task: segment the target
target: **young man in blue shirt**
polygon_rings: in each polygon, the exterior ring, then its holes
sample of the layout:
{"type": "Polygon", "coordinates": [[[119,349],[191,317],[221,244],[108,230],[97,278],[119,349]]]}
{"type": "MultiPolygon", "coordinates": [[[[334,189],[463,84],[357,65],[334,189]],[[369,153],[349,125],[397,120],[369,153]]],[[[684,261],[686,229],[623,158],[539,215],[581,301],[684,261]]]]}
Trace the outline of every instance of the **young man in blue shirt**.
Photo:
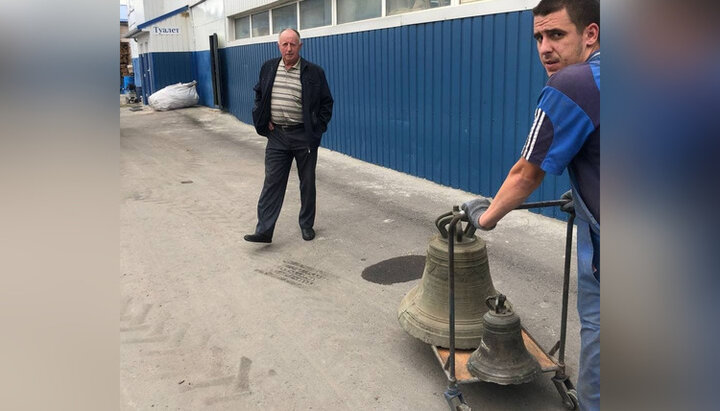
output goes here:
{"type": "Polygon", "coordinates": [[[600,75],[599,2],[595,0],[542,0],[533,10],[534,20],[534,34],[540,59],[550,77],[539,98],[533,124],[519,159],[512,168],[492,202],[484,198],[467,201],[462,207],[471,222],[479,229],[490,230],[509,212],[521,204],[540,184],[547,172],[558,176],[567,167],[570,177],[577,225],[578,289],[578,308],[581,325],[580,367],[577,384],[580,407],[584,410],[598,410],[600,398],[600,211],[599,203],[600,153],[600,75]]]}

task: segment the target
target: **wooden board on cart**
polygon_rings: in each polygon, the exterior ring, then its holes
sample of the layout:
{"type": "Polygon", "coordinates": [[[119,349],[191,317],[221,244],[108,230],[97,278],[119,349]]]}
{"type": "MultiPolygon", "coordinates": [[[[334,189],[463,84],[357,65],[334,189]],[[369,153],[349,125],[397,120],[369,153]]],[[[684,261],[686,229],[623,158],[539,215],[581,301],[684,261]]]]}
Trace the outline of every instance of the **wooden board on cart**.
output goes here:
{"type": "MultiPolygon", "coordinates": [[[[523,327],[522,335],[525,345],[529,353],[535,357],[539,363],[543,372],[556,371],[559,367],[558,363],[544,351],[529,333],[523,327]]],[[[474,350],[463,350],[455,349],[455,375],[458,383],[467,383],[480,381],[479,379],[471,375],[468,371],[466,366],[468,361],[474,350]]],[[[432,346],[435,353],[441,365],[445,365],[449,357],[449,349],[435,346],[432,346]]]]}

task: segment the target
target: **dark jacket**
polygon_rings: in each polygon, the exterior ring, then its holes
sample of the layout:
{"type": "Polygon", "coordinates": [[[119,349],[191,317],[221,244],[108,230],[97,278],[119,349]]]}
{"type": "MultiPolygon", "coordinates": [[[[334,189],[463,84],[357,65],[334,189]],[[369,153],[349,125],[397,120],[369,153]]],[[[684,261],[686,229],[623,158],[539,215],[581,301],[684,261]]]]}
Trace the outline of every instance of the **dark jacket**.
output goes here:
{"type": "MultiPolygon", "coordinates": [[[[306,140],[314,147],[319,147],[322,135],[326,130],[332,114],[333,100],[323,69],[316,65],[301,58],[300,63],[300,77],[302,88],[302,109],[306,140]]],[[[258,83],[254,86],[255,100],[252,112],[253,120],[257,133],[267,137],[269,133],[268,124],[271,119],[271,94],[280,58],[275,58],[265,62],[261,68],[258,83]]]]}

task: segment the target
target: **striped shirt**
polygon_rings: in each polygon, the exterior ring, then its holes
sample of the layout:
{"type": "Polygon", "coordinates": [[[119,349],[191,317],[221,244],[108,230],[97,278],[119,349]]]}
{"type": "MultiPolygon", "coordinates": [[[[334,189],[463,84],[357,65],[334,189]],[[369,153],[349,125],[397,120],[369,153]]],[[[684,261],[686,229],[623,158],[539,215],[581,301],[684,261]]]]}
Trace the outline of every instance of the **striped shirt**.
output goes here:
{"type": "Polygon", "coordinates": [[[302,88],[300,78],[300,58],[289,70],[285,68],[284,61],[280,59],[275,78],[271,94],[271,120],[274,124],[285,125],[299,124],[303,122],[302,107],[302,88]]]}

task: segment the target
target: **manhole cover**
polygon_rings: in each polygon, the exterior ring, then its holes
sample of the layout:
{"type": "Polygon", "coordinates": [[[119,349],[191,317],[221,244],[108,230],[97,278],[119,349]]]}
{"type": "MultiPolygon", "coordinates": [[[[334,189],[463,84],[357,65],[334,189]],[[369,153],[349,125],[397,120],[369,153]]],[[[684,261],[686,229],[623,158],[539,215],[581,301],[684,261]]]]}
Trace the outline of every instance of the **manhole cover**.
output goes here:
{"type": "Polygon", "coordinates": [[[393,258],[388,260],[382,261],[366,268],[362,273],[362,278],[371,282],[385,285],[414,280],[421,278],[423,273],[426,259],[425,256],[414,255],[393,258]]]}

